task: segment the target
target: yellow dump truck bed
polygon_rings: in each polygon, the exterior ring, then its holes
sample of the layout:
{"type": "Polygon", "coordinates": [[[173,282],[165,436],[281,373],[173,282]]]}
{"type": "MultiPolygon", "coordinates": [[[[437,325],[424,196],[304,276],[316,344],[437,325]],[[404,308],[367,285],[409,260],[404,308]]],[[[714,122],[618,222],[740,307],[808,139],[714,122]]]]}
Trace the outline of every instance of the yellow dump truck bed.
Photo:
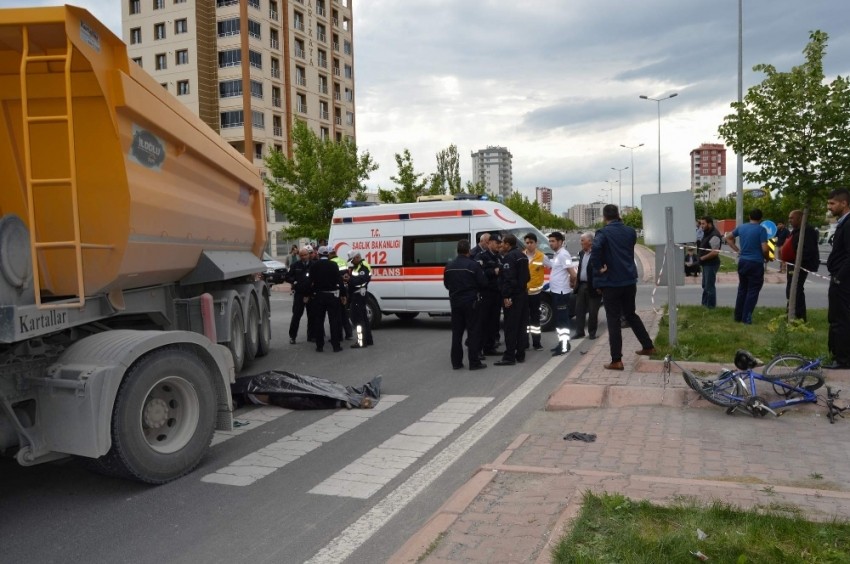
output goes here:
{"type": "Polygon", "coordinates": [[[84,9],[64,7],[0,10],[0,215],[15,214],[25,222],[30,235],[37,294],[44,300],[54,296],[79,296],[178,281],[195,267],[203,250],[251,251],[259,257],[265,242],[265,221],[262,183],[256,168],[128,58],[125,44],[84,9]]]}

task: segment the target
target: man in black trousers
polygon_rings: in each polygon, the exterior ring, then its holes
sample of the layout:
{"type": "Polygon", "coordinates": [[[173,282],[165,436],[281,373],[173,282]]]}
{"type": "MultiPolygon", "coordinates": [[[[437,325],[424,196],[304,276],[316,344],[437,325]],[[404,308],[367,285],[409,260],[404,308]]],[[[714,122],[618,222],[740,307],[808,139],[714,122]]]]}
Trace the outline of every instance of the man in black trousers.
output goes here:
{"type": "Polygon", "coordinates": [[[462,342],[465,331],[467,335],[467,345],[469,365],[469,370],[479,370],[487,367],[480,359],[480,324],[478,318],[480,310],[479,292],[487,288],[487,280],[479,263],[469,257],[470,249],[470,240],[462,239],[457,244],[457,257],[448,263],[444,272],[444,285],[449,291],[451,309],[452,341],[450,357],[452,366],[455,370],[464,368],[462,342]]]}
{"type": "Polygon", "coordinates": [[[832,248],[826,265],[830,275],[830,282],[828,290],[828,320],[829,324],[828,345],[833,361],[823,366],[828,369],[850,369],[850,226],[847,221],[850,216],[850,191],[845,188],[833,190],[829,195],[827,205],[829,212],[838,220],[832,243],[832,248]]]}
{"type": "Polygon", "coordinates": [[[497,366],[507,366],[514,365],[518,362],[524,362],[527,343],[528,309],[528,301],[527,286],[530,276],[527,256],[517,248],[517,240],[514,235],[510,234],[503,237],[503,251],[506,251],[501,260],[498,279],[505,315],[504,321],[505,347],[501,360],[493,363],[497,366]]]}
{"type": "Polygon", "coordinates": [[[334,352],[341,352],[342,327],[340,319],[341,311],[341,305],[346,303],[345,287],[341,273],[337,264],[329,260],[329,248],[323,245],[318,252],[319,258],[310,268],[309,274],[311,291],[315,302],[315,310],[316,352],[322,352],[325,343],[324,322],[326,315],[329,321],[330,329],[330,339],[334,352]]]}

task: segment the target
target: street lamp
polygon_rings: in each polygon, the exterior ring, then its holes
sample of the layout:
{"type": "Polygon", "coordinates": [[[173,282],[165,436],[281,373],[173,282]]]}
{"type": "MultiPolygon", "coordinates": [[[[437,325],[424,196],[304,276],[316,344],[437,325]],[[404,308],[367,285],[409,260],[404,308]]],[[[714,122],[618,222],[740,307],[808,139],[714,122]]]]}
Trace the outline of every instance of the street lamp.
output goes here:
{"type": "Polygon", "coordinates": [[[627,146],[623,144],[620,145],[621,147],[629,149],[631,154],[631,205],[633,209],[635,207],[634,192],[634,149],[644,146],[644,142],[636,146],[627,146]]]}
{"type": "Polygon", "coordinates": [[[640,95],[639,97],[645,100],[656,101],[658,109],[658,193],[661,194],[661,116],[660,105],[662,101],[678,96],[678,93],[673,93],[668,96],[658,99],[649,97],[645,95],[640,95]]]}
{"type": "Polygon", "coordinates": [[[629,167],[620,168],[612,167],[610,169],[617,171],[619,175],[618,183],[619,191],[619,206],[620,212],[622,209],[622,186],[621,188],[622,172],[624,170],[628,170],[629,167]]]}
{"type": "MultiPolygon", "coordinates": [[[[613,200],[613,196],[612,191],[613,193],[613,188],[614,187],[611,186],[602,188],[603,193],[601,197],[605,198],[605,196],[604,192],[607,192],[609,197],[611,201],[608,203],[613,203],[612,200],[613,200]]],[[[611,181],[607,181],[605,182],[609,182],[611,181]]]]}

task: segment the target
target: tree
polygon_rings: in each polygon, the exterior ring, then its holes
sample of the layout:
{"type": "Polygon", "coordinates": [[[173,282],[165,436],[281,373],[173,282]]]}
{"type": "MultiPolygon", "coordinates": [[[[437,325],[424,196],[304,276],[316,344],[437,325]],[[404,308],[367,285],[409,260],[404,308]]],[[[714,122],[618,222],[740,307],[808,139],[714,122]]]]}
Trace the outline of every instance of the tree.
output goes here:
{"type": "Polygon", "coordinates": [[[448,188],[448,194],[456,194],[461,192],[461,179],[459,169],[459,157],[456,145],[451,144],[448,148],[440,151],[436,154],[437,166],[437,170],[436,174],[443,185],[448,188]]]}
{"type": "MultiPolygon", "coordinates": [[[[802,256],[805,229],[810,209],[818,202],[824,202],[828,191],[843,184],[850,176],[850,85],[847,78],[839,76],[830,83],[826,83],[822,63],[829,35],[821,31],[813,31],[804,50],[805,62],[787,72],[779,72],[770,64],[755,65],[754,70],[767,76],[761,83],[750,88],[742,102],[730,104],[735,112],[725,117],[719,133],[734,150],[759,168],[744,173],[745,178],[800,204],[803,214],[797,256],[802,256]]],[[[790,295],[789,318],[793,319],[799,270],[795,268],[790,295]]]]}
{"type": "Polygon", "coordinates": [[[631,208],[627,213],[623,215],[622,220],[624,224],[637,230],[642,229],[642,211],[638,208],[631,208]]]}
{"type": "Polygon", "coordinates": [[[470,182],[472,181],[467,181],[465,187],[465,192],[469,194],[482,195],[486,194],[486,185],[483,181],[479,181],[475,183],[470,182]]]}
{"type": "Polygon", "coordinates": [[[424,173],[415,173],[413,165],[412,158],[408,149],[404,149],[403,154],[394,154],[398,169],[398,174],[389,178],[397,185],[394,191],[394,201],[400,203],[407,203],[414,202],[425,192],[425,188],[428,183],[428,179],[423,179],[424,173]]]}
{"type": "Polygon", "coordinates": [[[368,152],[359,155],[354,142],[349,140],[337,142],[328,139],[322,140],[302,121],[297,120],[292,130],[293,158],[288,158],[278,151],[274,151],[264,160],[272,178],[264,179],[270,194],[273,207],[284,214],[290,220],[290,226],[282,230],[285,236],[294,238],[301,236],[316,239],[327,238],[334,210],[338,208],[350,197],[356,197],[366,191],[363,183],[378,166],[372,160],[368,152]]]}

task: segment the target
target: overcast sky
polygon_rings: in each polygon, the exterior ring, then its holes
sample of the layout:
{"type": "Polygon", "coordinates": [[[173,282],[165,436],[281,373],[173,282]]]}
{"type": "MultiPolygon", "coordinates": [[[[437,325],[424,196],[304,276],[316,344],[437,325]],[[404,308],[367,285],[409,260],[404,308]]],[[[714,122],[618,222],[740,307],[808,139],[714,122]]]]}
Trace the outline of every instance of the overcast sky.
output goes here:
{"type": "MultiPolygon", "coordinates": [[[[418,172],[431,173],[436,169],[435,153],[453,143],[459,147],[463,183],[472,179],[471,153],[491,145],[508,147],[513,156],[513,188],[533,198],[535,185],[553,188],[553,211],[562,212],[574,204],[610,198],[604,189],[613,185],[613,202],[619,203],[616,168],[630,167],[630,151],[619,146],[646,144],[634,151],[635,197],[657,191],[658,133],[657,103],[639,99],[639,95],[661,98],[675,92],[679,96],[661,103],[662,191],[689,189],[689,152],[704,142],[721,142],[716,131],[737,95],[737,0],[706,1],[690,0],[352,0],[354,8],[355,89],[358,148],[369,152],[380,166],[367,183],[370,189],[389,188],[397,171],[393,155],[409,148],[418,172]]],[[[820,28],[831,36],[824,65],[828,78],[850,74],[850,4],[845,0],[744,0],[744,89],[764,78],[751,70],[756,63],[769,63],[784,71],[801,62],[810,31],[820,28]]],[[[120,35],[120,0],[76,0],[120,35]]],[[[622,204],[630,205],[632,169],[623,171],[622,204]]],[[[735,191],[735,155],[728,151],[727,192],[735,191]]],[[[44,5],[56,3],[42,0],[0,0],[0,6],[44,5]]]]}

